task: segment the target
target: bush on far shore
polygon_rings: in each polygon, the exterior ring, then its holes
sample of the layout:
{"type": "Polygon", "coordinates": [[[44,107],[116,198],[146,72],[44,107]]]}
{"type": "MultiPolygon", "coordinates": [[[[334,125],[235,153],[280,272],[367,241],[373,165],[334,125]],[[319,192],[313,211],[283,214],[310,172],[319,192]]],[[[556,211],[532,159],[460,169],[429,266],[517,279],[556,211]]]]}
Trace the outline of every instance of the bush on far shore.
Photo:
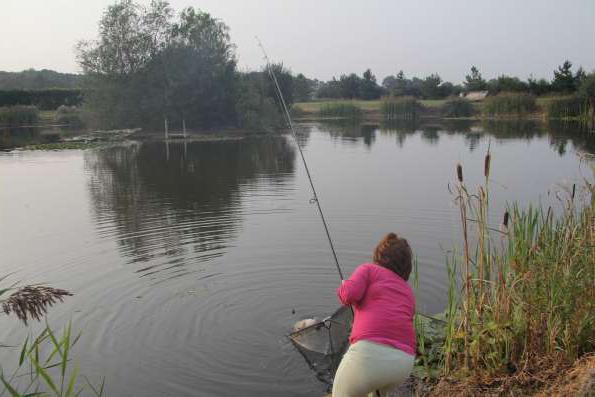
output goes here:
{"type": "Polygon", "coordinates": [[[30,125],[36,123],[39,119],[39,109],[35,106],[28,106],[19,105],[15,106],[5,107],[0,107],[0,125],[11,126],[26,125],[30,125]]]}

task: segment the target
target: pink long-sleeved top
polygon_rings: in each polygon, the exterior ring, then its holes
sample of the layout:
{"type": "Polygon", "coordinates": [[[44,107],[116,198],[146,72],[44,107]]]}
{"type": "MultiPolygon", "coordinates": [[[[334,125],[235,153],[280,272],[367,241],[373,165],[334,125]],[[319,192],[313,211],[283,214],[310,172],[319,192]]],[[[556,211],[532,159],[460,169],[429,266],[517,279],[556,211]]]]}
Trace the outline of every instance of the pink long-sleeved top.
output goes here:
{"type": "Polygon", "coordinates": [[[415,298],[412,290],[408,283],[391,270],[372,263],[366,263],[357,267],[349,279],[344,281],[337,291],[339,299],[343,305],[352,305],[355,315],[349,343],[353,344],[361,339],[391,346],[411,355],[415,355],[416,346],[415,333],[413,322],[415,310],[415,298]]]}

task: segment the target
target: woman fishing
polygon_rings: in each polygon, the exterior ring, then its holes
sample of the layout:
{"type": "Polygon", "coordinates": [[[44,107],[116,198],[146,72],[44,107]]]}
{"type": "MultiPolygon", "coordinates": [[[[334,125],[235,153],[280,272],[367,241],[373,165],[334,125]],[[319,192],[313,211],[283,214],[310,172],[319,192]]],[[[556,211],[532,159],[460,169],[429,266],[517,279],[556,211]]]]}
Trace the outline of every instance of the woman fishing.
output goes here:
{"type": "Polygon", "coordinates": [[[413,369],[416,345],[413,321],[415,310],[415,298],[412,290],[407,281],[412,269],[412,251],[406,239],[400,238],[395,233],[388,233],[374,249],[373,262],[359,265],[349,279],[345,280],[337,290],[338,297],[343,305],[353,306],[355,316],[350,337],[350,346],[339,366],[334,380],[332,397],[362,397],[377,391],[383,396],[407,379],[413,369]]]}

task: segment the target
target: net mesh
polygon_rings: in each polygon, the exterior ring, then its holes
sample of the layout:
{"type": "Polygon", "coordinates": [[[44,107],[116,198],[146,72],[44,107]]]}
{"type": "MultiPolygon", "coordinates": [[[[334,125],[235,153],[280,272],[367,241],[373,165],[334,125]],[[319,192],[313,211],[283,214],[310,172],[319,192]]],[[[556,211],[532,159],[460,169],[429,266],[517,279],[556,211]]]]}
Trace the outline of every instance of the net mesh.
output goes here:
{"type": "Polygon", "coordinates": [[[329,317],[314,324],[293,332],[289,336],[291,341],[304,358],[308,364],[315,373],[317,378],[328,385],[332,385],[333,378],[343,355],[347,349],[349,344],[349,337],[353,320],[353,313],[350,307],[343,306],[336,311],[329,317]]]}

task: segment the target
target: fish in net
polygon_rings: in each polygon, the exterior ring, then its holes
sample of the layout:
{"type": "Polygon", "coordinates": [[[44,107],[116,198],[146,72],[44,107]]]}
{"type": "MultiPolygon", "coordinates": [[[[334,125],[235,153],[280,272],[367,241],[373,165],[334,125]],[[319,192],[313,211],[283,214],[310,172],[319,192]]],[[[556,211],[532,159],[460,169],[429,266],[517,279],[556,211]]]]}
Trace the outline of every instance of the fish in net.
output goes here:
{"type": "Polygon", "coordinates": [[[289,336],[292,343],[305,359],[309,366],[315,373],[318,379],[328,385],[332,385],[334,376],[342,357],[349,345],[349,337],[353,321],[353,312],[350,306],[342,306],[330,316],[322,320],[309,319],[307,320],[302,320],[295,324],[294,330],[289,336]]]}

